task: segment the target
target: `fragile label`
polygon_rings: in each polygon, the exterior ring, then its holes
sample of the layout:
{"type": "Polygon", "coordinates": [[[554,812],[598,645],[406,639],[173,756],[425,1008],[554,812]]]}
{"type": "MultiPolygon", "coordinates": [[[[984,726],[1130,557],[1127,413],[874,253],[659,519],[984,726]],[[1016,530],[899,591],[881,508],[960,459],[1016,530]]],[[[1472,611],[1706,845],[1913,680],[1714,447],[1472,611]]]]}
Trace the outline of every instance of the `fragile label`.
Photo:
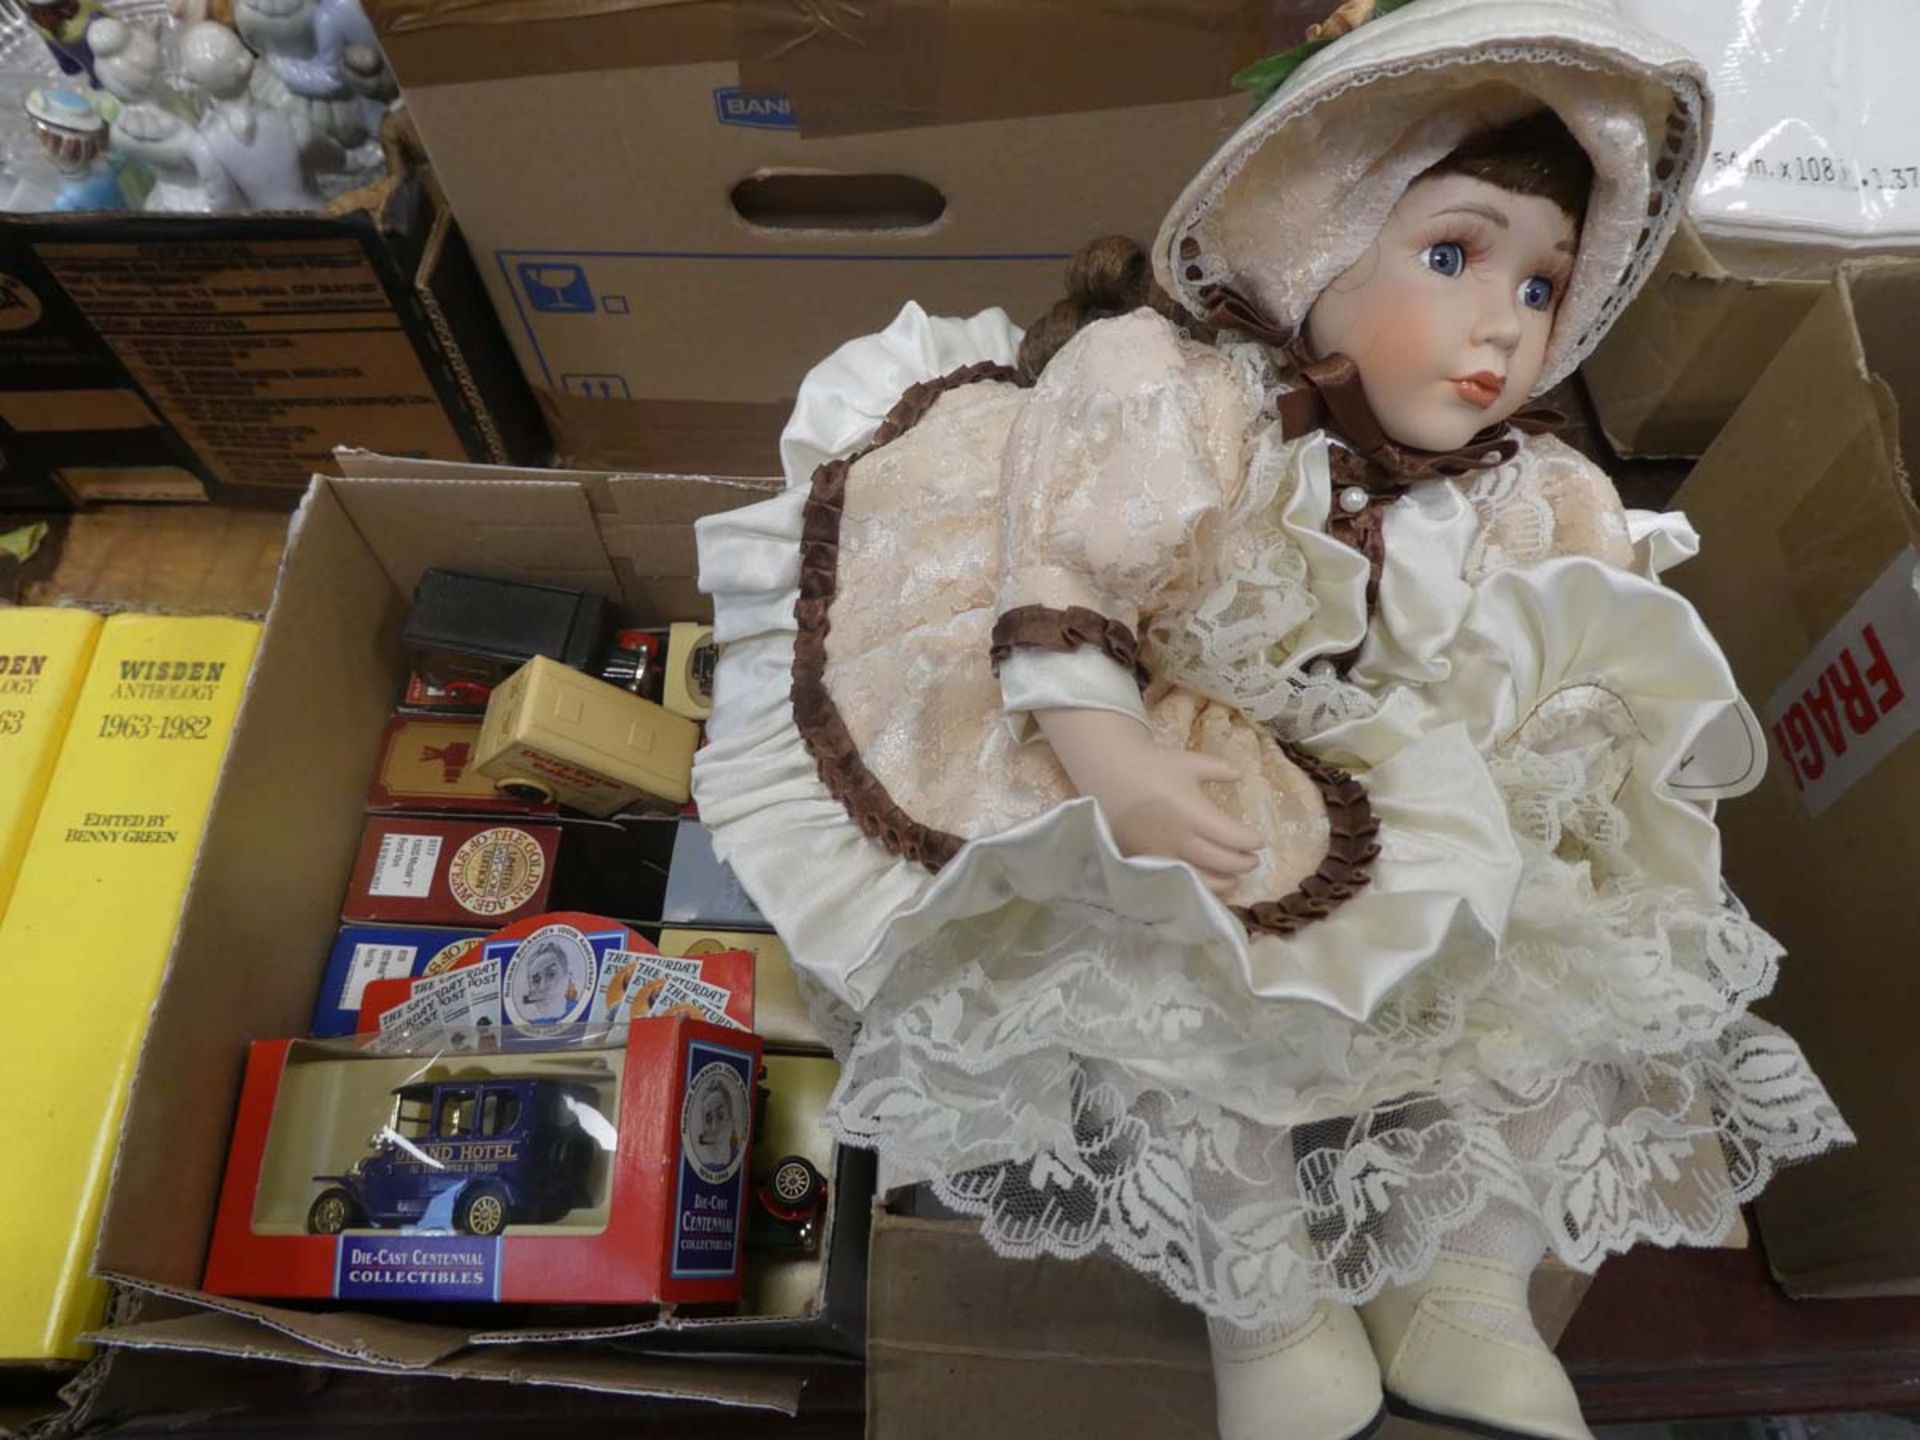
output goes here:
{"type": "Polygon", "coordinates": [[[343,1009],[358,1010],[367,986],[373,980],[404,978],[413,974],[413,965],[418,952],[417,947],[391,944],[355,944],[340,1004],[343,1009]]]}
{"type": "Polygon", "coordinates": [[[1810,814],[1819,815],[1920,728],[1920,556],[1910,549],[1902,552],[1776,692],[1767,706],[1765,721],[1810,814]]]}
{"type": "Polygon", "coordinates": [[[382,837],[368,892],[372,896],[423,898],[430,894],[442,841],[440,836],[390,833],[382,837]]]}

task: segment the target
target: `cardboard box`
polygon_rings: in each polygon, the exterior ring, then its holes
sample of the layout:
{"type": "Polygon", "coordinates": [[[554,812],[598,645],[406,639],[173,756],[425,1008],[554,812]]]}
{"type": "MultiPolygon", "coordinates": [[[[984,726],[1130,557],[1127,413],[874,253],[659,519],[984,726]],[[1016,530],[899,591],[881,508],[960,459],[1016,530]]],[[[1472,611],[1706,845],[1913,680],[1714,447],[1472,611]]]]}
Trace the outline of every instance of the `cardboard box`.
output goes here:
{"type": "Polygon", "coordinates": [[[1703,552],[1671,575],[1717,635],[1772,741],[1772,763],[1763,787],[1722,809],[1727,879],[1755,916],[1789,951],[1777,992],[1760,1010],[1793,1033],[1859,1139],[1857,1146],[1781,1172],[1756,1207],[1772,1268],[1794,1295],[1920,1293],[1920,1153],[1912,1128],[1920,1087],[1912,1062],[1911,1015],[1920,1004],[1920,975],[1910,963],[1920,919],[1920,621],[1920,518],[1909,483],[1920,427],[1920,262],[1887,260],[1845,267],[1775,357],[1675,498],[1704,536],[1703,552]]]}
{"type": "Polygon", "coordinates": [[[467,245],[428,183],[413,175],[388,188],[377,210],[337,215],[161,216],[92,214],[0,217],[0,508],[60,508],[100,500],[222,500],[292,507],[314,471],[332,471],[331,448],[342,441],[438,458],[537,463],[550,449],[537,411],[510,358],[467,245]]]}
{"type": "Polygon", "coordinates": [[[359,925],[341,926],[330,952],[308,1033],[321,1039],[355,1034],[362,1003],[369,984],[401,978],[415,978],[441,973],[474,948],[487,930],[359,925]]]}
{"type": "Polygon", "coordinates": [[[685,1018],[635,1021],[621,1044],[393,1055],[372,1047],[291,1040],[258,1041],[251,1048],[204,1284],[212,1294],[373,1302],[441,1300],[603,1304],[732,1302],[740,1293],[759,1040],[748,1032],[685,1018]],[[396,1138],[370,1147],[368,1128],[396,1138]]]}
{"type": "MultiPolygon", "coordinates": [[[[322,1311],[206,1295],[199,1282],[249,1042],[299,1033],[309,1018],[364,822],[361,801],[392,706],[410,671],[399,635],[418,574],[433,564],[594,591],[641,625],[712,617],[694,587],[693,517],[765,497],[775,482],[568,473],[505,484],[484,468],[342,457],[364,479],[320,479],[296,516],[283,570],[137,1075],[95,1268],[147,1296],[166,1299],[156,1318],[101,1332],[107,1346],[178,1349],[364,1370],[561,1384],[613,1391],[703,1397],[792,1411],[799,1388],[790,1371],[775,1379],[753,1367],[699,1365],[658,1351],[752,1350],[857,1353],[864,1326],[864,1267],[873,1157],[857,1150],[837,1153],[824,1252],[796,1267],[771,1299],[749,1265],[746,1307],[734,1316],[645,1311],[596,1326],[542,1313],[505,1317],[491,1330],[463,1315],[414,1321],[349,1309],[322,1311]],[[265,963],[263,957],[312,956],[303,964],[265,963]]],[[[212,1380],[189,1403],[216,1403],[212,1380]]]]}
{"type": "Polygon", "coordinates": [[[1811,280],[1763,279],[1729,271],[1689,225],[1683,225],[1647,284],[1580,369],[1605,438],[1617,454],[1642,458],[1702,455],[1819,297],[1824,286],[1811,280]]]}
{"type": "Polygon", "coordinates": [[[1286,44],[1305,23],[1255,0],[1196,0],[1160,7],[1115,0],[960,0],[830,8],[759,4],[380,0],[367,6],[518,355],[568,462],[694,472],[764,470],[802,374],[845,340],[881,329],[909,298],[948,316],[999,306],[1024,325],[1063,296],[1063,263],[1088,239],[1117,232],[1148,242],[1181,187],[1250,110],[1230,75],[1286,44]]]}
{"type": "Polygon", "coordinates": [[[476,767],[511,793],[541,796],[595,817],[607,818],[629,809],[676,813],[689,802],[692,764],[700,733],[696,723],[647,699],[541,656],[532,657],[494,690],[476,746],[476,767]]]}
{"type": "MultiPolygon", "coordinates": [[[[1212,1366],[1202,1314],[1115,1259],[1003,1259],[992,1252],[972,1221],[911,1213],[919,1192],[896,1192],[893,1203],[875,1218],[870,1258],[870,1325],[868,1341],[868,1440],[977,1440],[981,1436],[1030,1435],[1062,1440],[1151,1435],[1157,1440],[1216,1440],[1212,1366]]],[[[1530,1297],[1536,1328],[1552,1344],[1568,1325],[1591,1277],[1547,1264],[1535,1273],[1530,1297]]],[[[1391,1418],[1378,1434],[1386,1440],[1454,1434],[1391,1418]]]]}
{"type": "Polygon", "coordinates": [[[557,826],[519,822],[429,820],[409,817],[376,817],[368,820],[341,912],[342,920],[451,926],[504,924],[542,911],[553,886],[561,832],[557,826]]]}
{"type": "Polygon", "coordinates": [[[683,819],[678,822],[667,886],[662,903],[662,921],[673,926],[771,928],[729,865],[719,860],[713,848],[711,833],[699,820],[683,819]]]}
{"type": "Polygon", "coordinates": [[[717,660],[717,649],[712,637],[712,627],[683,622],[672,627],[667,646],[664,703],[667,709],[697,721],[704,721],[711,716],[713,675],[717,660]]]}
{"type": "Polygon", "coordinates": [[[673,956],[700,956],[720,951],[745,950],[755,958],[755,1028],[771,1046],[824,1053],[831,1048],[813,1023],[788,954],[780,939],[773,933],[667,927],[659,932],[661,952],[673,956]]]}
{"type": "Polygon", "coordinates": [[[425,716],[400,714],[391,719],[366,800],[371,812],[460,813],[502,816],[553,816],[559,808],[554,801],[503,793],[473,763],[482,723],[478,716],[425,716]]]}

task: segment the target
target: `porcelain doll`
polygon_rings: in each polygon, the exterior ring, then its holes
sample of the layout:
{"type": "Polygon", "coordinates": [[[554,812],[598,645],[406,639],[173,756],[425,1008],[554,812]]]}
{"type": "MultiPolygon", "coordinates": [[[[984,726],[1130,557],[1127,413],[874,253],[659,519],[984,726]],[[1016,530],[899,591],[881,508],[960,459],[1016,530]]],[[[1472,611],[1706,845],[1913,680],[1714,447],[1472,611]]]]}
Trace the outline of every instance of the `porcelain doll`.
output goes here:
{"type": "Polygon", "coordinates": [[[700,522],[701,570],[723,651],[693,791],[716,848],[787,942],[843,1065],[829,1120],[842,1141],[878,1150],[884,1183],[926,1183],[1005,1256],[1114,1254],[1207,1314],[1222,1436],[1346,1440],[1393,1411],[1496,1435],[1585,1438],[1570,1384],[1528,1318],[1527,1278],[1546,1252],[1582,1270],[1637,1242],[1714,1244],[1777,1165],[1850,1138],[1792,1040],[1747,1013],[1773,982],[1780,947],[1725,900],[1713,803],[1758,779],[1757,729],[1710,634],[1657,574],[1695,543],[1681,517],[1625,513],[1608,479],[1526,406],[1575,369],[1640,285],[1671,234],[1705,149],[1710,103],[1698,65],[1595,0],[1416,0],[1371,19],[1350,0],[1309,52],[1263,68],[1279,86],[1174,202],[1148,257],[1105,243],[1076,261],[1070,300],[1023,338],[997,311],[955,322],[908,308],[885,333],[849,343],[808,375],[783,442],[786,494],[700,522]]]}
{"type": "Polygon", "coordinates": [[[211,102],[198,130],[213,157],[248,207],[258,210],[313,210],[324,203],[311,178],[310,156],[325,143],[299,117],[256,102],[250,88],[255,59],[233,31],[210,21],[188,26],[181,37],[181,70],[183,78],[205,91],[211,102]]]}

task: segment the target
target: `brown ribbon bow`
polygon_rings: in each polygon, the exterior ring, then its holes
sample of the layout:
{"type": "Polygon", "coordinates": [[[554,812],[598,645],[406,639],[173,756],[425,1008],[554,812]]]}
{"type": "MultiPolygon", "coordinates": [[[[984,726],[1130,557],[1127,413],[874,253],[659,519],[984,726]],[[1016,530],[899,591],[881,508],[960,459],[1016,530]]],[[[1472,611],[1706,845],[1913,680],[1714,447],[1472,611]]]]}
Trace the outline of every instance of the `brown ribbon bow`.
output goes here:
{"type": "MultiPolygon", "coordinates": [[[[1322,428],[1340,443],[1329,448],[1334,482],[1341,490],[1357,485],[1367,493],[1367,505],[1351,512],[1336,502],[1327,525],[1328,534],[1366,555],[1371,567],[1366,595],[1369,615],[1376,609],[1385,553],[1384,507],[1417,482],[1449,479],[1509,462],[1519,453],[1519,434],[1543,434],[1565,426],[1564,416],[1544,407],[1531,408],[1474,435],[1464,447],[1433,452],[1399,444],[1387,435],[1366,398],[1357,365],[1343,354],[1313,359],[1301,335],[1280,330],[1244,295],[1224,285],[1206,287],[1200,294],[1209,307],[1205,319],[1210,327],[1244,332],[1286,355],[1304,385],[1276,397],[1274,407],[1285,437],[1296,438],[1322,428]]],[[[1358,649],[1334,660],[1343,675],[1358,656],[1358,649]]]]}
{"type": "Polygon", "coordinates": [[[1302,335],[1284,331],[1270,322],[1248,298],[1228,286],[1209,286],[1200,297],[1210,305],[1205,322],[1216,329],[1239,330],[1284,353],[1304,382],[1302,387],[1278,396],[1274,405],[1285,436],[1293,438],[1324,428],[1366,461],[1366,474],[1353,479],[1374,494],[1389,498],[1402,494],[1410,482],[1455,477],[1512,461],[1520,445],[1513,431],[1532,435],[1563,427],[1565,419],[1550,409],[1532,408],[1475,434],[1464,447],[1430,452],[1391,441],[1367,402],[1357,366],[1344,355],[1311,358],[1302,335]]]}

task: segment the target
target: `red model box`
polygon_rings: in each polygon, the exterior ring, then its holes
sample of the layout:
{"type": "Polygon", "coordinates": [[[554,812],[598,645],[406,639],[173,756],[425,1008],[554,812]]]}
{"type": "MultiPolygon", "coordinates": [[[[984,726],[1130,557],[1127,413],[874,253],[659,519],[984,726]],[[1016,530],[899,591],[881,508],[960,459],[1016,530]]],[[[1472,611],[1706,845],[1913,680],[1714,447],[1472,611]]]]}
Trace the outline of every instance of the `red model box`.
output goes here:
{"type": "Polygon", "coordinates": [[[560,834],[559,826],[505,821],[455,821],[405,818],[373,818],[366,826],[341,914],[344,920],[431,925],[498,926],[544,909],[552,887],[560,834]]]}
{"type": "Polygon", "coordinates": [[[482,721],[476,717],[395,715],[389,722],[365,805],[373,812],[444,812],[507,816],[549,817],[558,813],[556,802],[502,793],[471,764],[482,721]]]}
{"type": "Polygon", "coordinates": [[[760,1043],[749,1033],[679,1017],[634,1021],[624,1047],[515,1049],[396,1056],[342,1042],[266,1040],[252,1045],[203,1285],[214,1294],[268,1298],[606,1303],[722,1303],[739,1299],[760,1043]]]}

